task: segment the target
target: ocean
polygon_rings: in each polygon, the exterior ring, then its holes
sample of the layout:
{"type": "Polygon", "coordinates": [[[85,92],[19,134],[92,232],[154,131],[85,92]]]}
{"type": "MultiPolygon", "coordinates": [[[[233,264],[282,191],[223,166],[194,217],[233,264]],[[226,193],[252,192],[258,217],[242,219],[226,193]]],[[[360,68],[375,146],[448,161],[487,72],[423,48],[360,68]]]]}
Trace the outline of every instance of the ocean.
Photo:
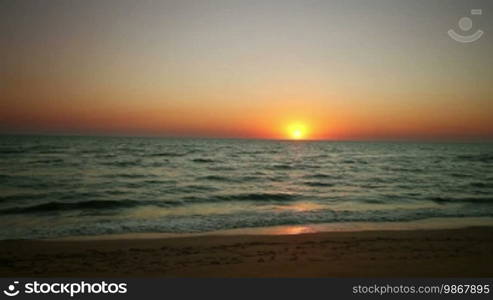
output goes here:
{"type": "Polygon", "coordinates": [[[454,221],[461,218],[493,217],[493,143],[483,143],[278,141],[258,140],[160,138],[111,137],[2,136],[0,146],[0,239],[25,239],[139,233],[204,233],[223,230],[291,225],[359,223],[370,224],[409,222],[437,218],[454,221]]]}

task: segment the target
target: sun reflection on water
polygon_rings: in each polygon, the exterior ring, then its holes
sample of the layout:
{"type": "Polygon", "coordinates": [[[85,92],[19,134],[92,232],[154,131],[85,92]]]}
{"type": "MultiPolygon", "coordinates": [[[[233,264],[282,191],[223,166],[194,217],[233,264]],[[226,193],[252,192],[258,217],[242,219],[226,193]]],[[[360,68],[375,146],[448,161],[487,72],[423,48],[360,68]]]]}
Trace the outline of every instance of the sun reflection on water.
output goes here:
{"type": "Polygon", "coordinates": [[[277,232],[274,234],[285,235],[295,235],[308,233],[312,233],[316,232],[314,229],[308,226],[286,226],[284,227],[279,227],[277,232]]]}

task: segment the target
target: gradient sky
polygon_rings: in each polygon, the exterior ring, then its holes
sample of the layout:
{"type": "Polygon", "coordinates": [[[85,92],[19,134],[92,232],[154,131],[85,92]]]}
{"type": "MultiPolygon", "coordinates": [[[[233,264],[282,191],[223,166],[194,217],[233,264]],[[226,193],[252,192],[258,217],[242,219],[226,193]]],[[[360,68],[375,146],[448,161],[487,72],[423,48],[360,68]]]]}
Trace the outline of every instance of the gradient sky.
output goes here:
{"type": "Polygon", "coordinates": [[[62,0],[28,1],[5,0],[0,2],[0,133],[18,133],[134,135],[274,138],[286,138],[289,125],[302,124],[306,129],[306,138],[323,139],[493,139],[493,1],[364,0],[311,1],[275,0],[197,0],[141,1],[113,0],[84,1],[62,0]],[[478,42],[462,45],[449,38],[446,32],[452,28],[459,32],[457,21],[474,8],[483,8],[483,16],[473,16],[474,25],[471,32],[481,29],[486,33],[478,42]]]}

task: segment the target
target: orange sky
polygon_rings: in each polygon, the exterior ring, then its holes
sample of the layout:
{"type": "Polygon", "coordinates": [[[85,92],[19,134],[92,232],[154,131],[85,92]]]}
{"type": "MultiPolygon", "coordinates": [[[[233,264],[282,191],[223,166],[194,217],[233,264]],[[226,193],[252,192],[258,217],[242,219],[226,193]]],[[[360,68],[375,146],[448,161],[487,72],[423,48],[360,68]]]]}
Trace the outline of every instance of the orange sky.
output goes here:
{"type": "MultiPolygon", "coordinates": [[[[206,5],[201,1],[170,1],[136,3],[122,0],[104,2],[95,1],[67,4],[58,2],[38,7],[35,1],[7,6],[0,17],[0,53],[4,59],[0,63],[0,133],[94,134],[261,138],[292,138],[293,124],[303,127],[303,139],[493,139],[493,59],[493,43],[486,38],[473,45],[464,46],[446,37],[445,30],[462,12],[462,6],[445,12],[433,6],[426,10],[410,1],[406,4],[383,0],[370,5],[348,1],[307,2],[286,0],[281,8],[273,1],[211,1],[206,5]],[[416,15],[408,15],[409,11],[419,12],[421,21],[416,23],[416,15]],[[390,8],[395,14],[385,14],[390,8]]],[[[485,28],[492,25],[491,20],[480,24],[485,28]]]]}

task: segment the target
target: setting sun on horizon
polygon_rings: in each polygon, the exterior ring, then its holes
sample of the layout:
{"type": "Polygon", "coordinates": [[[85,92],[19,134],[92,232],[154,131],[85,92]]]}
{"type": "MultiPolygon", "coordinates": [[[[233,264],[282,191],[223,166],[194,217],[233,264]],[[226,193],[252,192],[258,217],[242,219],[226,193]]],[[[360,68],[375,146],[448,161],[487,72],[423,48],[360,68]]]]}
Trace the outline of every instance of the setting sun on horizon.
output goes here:
{"type": "Polygon", "coordinates": [[[287,135],[288,139],[298,140],[307,139],[309,138],[306,125],[302,123],[291,123],[287,128],[287,135]]]}

